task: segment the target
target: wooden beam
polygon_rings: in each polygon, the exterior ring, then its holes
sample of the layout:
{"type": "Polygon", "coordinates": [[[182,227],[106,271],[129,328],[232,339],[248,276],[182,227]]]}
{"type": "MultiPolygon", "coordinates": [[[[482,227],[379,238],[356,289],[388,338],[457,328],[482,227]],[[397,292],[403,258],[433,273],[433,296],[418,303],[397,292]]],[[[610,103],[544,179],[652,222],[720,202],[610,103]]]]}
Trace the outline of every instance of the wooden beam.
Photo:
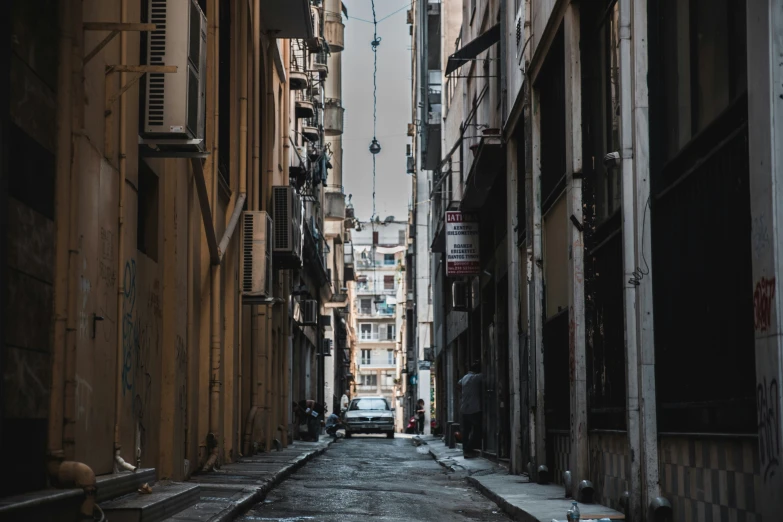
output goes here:
{"type": "Polygon", "coordinates": [[[95,56],[119,34],[120,31],[114,30],[107,36],[91,51],[87,54],[83,60],[83,64],[85,65],[95,56]]]}
{"type": "Polygon", "coordinates": [[[191,158],[191,164],[193,169],[198,198],[203,220],[207,242],[211,263],[214,265],[220,264],[220,256],[218,250],[218,245],[213,221],[209,196],[204,175],[203,163],[202,159],[196,158],[191,158]]]}
{"type": "Polygon", "coordinates": [[[161,66],[139,65],[106,65],[106,75],[114,72],[119,73],[177,73],[177,66],[161,66]]]}
{"type": "Polygon", "coordinates": [[[138,32],[153,31],[157,28],[156,24],[146,23],[129,23],[107,22],[85,22],[82,28],[86,31],[134,31],[138,32]]]}
{"type": "Polygon", "coordinates": [[[156,30],[157,26],[154,24],[130,23],[98,22],[87,22],[83,24],[84,31],[110,31],[110,34],[105,37],[100,43],[87,54],[83,60],[83,64],[87,64],[93,58],[121,32],[126,31],[132,31],[143,32],[156,30]]]}

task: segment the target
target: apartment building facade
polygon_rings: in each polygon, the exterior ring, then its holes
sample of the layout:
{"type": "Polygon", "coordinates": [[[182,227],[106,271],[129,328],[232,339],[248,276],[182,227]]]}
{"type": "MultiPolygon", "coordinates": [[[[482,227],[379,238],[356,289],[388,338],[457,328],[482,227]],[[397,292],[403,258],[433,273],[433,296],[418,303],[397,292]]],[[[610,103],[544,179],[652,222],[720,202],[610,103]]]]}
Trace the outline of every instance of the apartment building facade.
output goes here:
{"type": "MultiPolygon", "coordinates": [[[[655,520],[667,514],[675,520],[773,520],[780,511],[779,483],[781,346],[778,340],[776,229],[779,136],[775,116],[781,112],[779,70],[770,58],[780,52],[781,3],[775,0],[754,2],[514,0],[443,1],[435,20],[413,15],[413,33],[438,27],[442,47],[437,60],[430,46],[418,46],[415,70],[442,70],[439,163],[432,168],[432,251],[437,417],[445,426],[459,420],[456,382],[473,359],[481,360],[486,382],[483,453],[536,480],[571,484],[570,496],[592,491],[595,501],[624,511],[630,520],[655,520]],[[450,276],[449,216],[456,211],[467,222],[480,257],[464,272],[450,276]],[[712,246],[729,240],[732,248],[716,252],[712,246]],[[704,297],[703,304],[692,306],[691,295],[704,297]]],[[[429,73],[415,78],[418,107],[430,90],[421,85],[429,73]]],[[[417,155],[417,176],[426,168],[417,155]]]]}
{"type": "MultiPolygon", "coordinates": [[[[16,447],[10,465],[24,472],[4,485],[5,495],[78,485],[85,487],[84,514],[92,517],[95,477],[141,468],[155,468],[159,479],[182,480],[197,472],[207,473],[236,458],[288,444],[294,434],[291,401],[308,398],[325,401],[325,360],[334,359],[333,341],[341,342],[346,330],[334,327],[347,317],[343,241],[344,202],[330,161],[339,148],[326,142],[343,132],[340,103],[325,104],[324,81],[340,72],[339,53],[344,44],[341,3],[300,0],[279,4],[254,0],[116,0],[4,3],[7,37],[3,49],[2,142],[2,327],[2,442],[16,447]],[[62,475],[65,470],[78,470],[79,477],[62,475]]],[[[339,89],[328,95],[339,102],[339,89]]]]}
{"type": "Polygon", "coordinates": [[[396,425],[398,431],[403,428],[402,407],[404,400],[404,389],[401,381],[404,375],[402,371],[404,358],[402,351],[402,310],[404,306],[405,284],[405,244],[406,222],[397,222],[391,217],[384,221],[359,222],[352,232],[356,277],[351,293],[352,318],[356,339],[353,356],[355,370],[353,394],[357,396],[385,396],[397,414],[396,425]]]}

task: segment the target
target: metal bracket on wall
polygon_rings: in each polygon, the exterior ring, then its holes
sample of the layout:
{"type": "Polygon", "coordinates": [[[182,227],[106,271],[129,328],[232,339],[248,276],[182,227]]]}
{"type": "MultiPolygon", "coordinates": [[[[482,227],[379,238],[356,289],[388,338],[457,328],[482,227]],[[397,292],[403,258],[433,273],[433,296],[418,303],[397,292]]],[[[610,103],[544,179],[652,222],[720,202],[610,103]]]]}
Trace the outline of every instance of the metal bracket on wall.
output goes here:
{"type": "Polygon", "coordinates": [[[104,156],[110,163],[114,155],[113,138],[113,113],[112,106],[125,92],[138,82],[143,75],[147,73],[177,73],[177,66],[171,66],[127,65],[107,65],[105,71],[105,107],[104,116],[105,120],[104,141],[104,156]],[[136,75],[129,81],[125,85],[121,85],[117,93],[113,93],[113,73],[132,73],[136,75]]]}
{"type": "Polygon", "coordinates": [[[85,22],[83,25],[83,30],[88,31],[110,31],[109,35],[104,38],[100,43],[87,54],[83,60],[84,66],[94,57],[120,33],[124,31],[131,32],[146,32],[156,30],[156,24],[136,23],[97,22],[85,22]]]}
{"type": "Polygon", "coordinates": [[[209,196],[207,189],[204,173],[204,164],[202,158],[191,158],[191,165],[193,170],[198,199],[200,207],[205,230],[206,239],[212,265],[219,265],[221,256],[219,252],[217,239],[213,222],[209,196]]]}

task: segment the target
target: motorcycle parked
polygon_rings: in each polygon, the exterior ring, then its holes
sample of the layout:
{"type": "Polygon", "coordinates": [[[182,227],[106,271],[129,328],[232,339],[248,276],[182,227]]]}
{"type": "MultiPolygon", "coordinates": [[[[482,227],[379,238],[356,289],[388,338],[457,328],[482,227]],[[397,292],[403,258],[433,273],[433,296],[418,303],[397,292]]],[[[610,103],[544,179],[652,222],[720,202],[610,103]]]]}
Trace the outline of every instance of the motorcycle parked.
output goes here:
{"type": "Polygon", "coordinates": [[[412,416],[410,419],[408,424],[405,429],[405,433],[408,434],[415,434],[417,429],[416,416],[412,416]]]}

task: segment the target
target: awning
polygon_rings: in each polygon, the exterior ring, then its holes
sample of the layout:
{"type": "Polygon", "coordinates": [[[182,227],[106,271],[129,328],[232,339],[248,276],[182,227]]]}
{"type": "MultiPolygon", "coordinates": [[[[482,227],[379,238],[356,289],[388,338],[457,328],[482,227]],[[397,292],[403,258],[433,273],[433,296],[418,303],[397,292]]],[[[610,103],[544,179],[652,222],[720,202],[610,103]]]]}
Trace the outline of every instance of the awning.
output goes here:
{"type": "Polygon", "coordinates": [[[479,54],[486,50],[500,40],[500,24],[496,24],[485,32],[464,46],[449,57],[445,73],[447,76],[469,61],[476,58],[479,54]]]}
{"type": "Polygon", "coordinates": [[[262,21],[264,28],[272,37],[286,39],[290,38],[309,39],[313,38],[313,22],[311,14],[310,4],[309,0],[290,0],[283,2],[279,0],[260,0],[259,4],[262,21]]]}
{"type": "Polygon", "coordinates": [[[498,175],[505,176],[506,166],[506,155],[505,146],[500,136],[482,136],[476,149],[472,164],[465,182],[465,188],[460,205],[460,210],[475,210],[483,207],[498,175]]]}

